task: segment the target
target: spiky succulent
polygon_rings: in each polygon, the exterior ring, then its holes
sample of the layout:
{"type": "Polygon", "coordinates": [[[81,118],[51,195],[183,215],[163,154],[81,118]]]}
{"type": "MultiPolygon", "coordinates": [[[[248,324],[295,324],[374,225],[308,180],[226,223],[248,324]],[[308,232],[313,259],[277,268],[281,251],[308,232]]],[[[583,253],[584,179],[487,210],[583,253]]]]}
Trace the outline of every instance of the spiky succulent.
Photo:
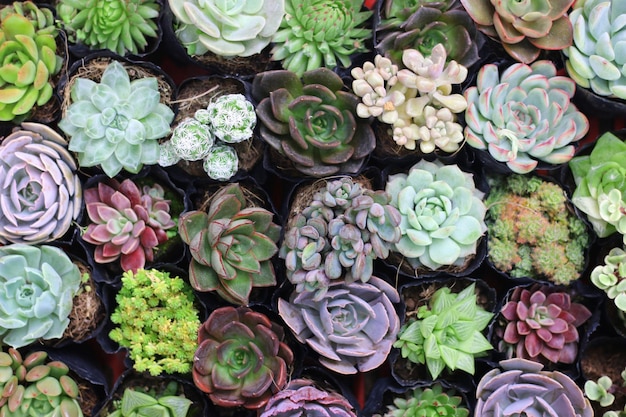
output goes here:
{"type": "Polygon", "coordinates": [[[466,122],[465,135],[468,144],[477,149],[487,151],[497,161],[505,164],[512,172],[524,174],[536,169],[539,161],[555,164],[567,163],[574,155],[575,149],[573,143],[584,137],[589,128],[589,120],[571,101],[575,91],[575,83],[569,78],[557,75],[556,67],[552,62],[543,60],[529,65],[518,63],[510,66],[500,74],[496,64],[488,64],[480,68],[477,79],[477,85],[467,89],[464,94],[468,102],[465,118],[466,122]]]}
{"type": "Polygon", "coordinates": [[[67,149],[67,142],[54,130],[44,125],[36,123],[23,123],[20,128],[15,128],[13,132],[2,140],[0,147],[0,176],[3,186],[0,192],[0,242],[4,244],[13,243],[39,244],[56,240],[64,236],[71,226],[71,222],[77,220],[82,208],[82,187],[76,172],[77,168],[75,160],[67,149]]]}
{"type": "Polygon", "coordinates": [[[122,56],[128,54],[138,54],[144,51],[149,41],[158,38],[158,19],[162,4],[157,0],[59,0],[56,4],[56,10],[61,25],[68,35],[68,39],[74,43],[86,45],[90,49],[108,49],[122,56]]]}
{"type": "Polygon", "coordinates": [[[178,159],[183,159],[189,161],[201,160],[207,156],[215,141],[209,126],[195,118],[188,117],[184,119],[176,125],[168,142],[172,150],[178,157],[178,159]]]}
{"type": "Polygon", "coordinates": [[[189,245],[192,257],[189,269],[189,278],[192,285],[196,290],[205,292],[216,291],[219,296],[231,303],[244,305],[248,304],[250,293],[253,287],[268,287],[276,284],[276,278],[271,259],[278,251],[277,243],[279,238],[281,227],[273,221],[273,213],[265,208],[253,206],[246,201],[242,187],[237,183],[232,183],[223,187],[213,195],[207,211],[194,210],[182,214],[179,220],[179,232],[183,241],[189,245]]]}
{"type": "Polygon", "coordinates": [[[253,98],[258,101],[257,114],[261,122],[260,134],[262,139],[276,151],[288,159],[296,170],[305,175],[319,177],[340,174],[355,174],[362,168],[368,155],[373,151],[376,141],[372,128],[368,122],[356,118],[356,112],[358,97],[344,89],[344,84],[342,78],[327,67],[305,72],[301,78],[294,72],[283,70],[267,71],[255,76],[252,87],[253,98]]]}
{"type": "Polygon", "coordinates": [[[239,168],[239,161],[237,153],[233,147],[226,145],[217,145],[212,147],[203,162],[203,168],[209,177],[215,180],[226,181],[233,177],[237,172],[239,168]]]}
{"type": "Polygon", "coordinates": [[[353,374],[372,370],[380,366],[386,359],[400,327],[399,319],[393,304],[400,300],[396,289],[380,278],[373,276],[366,282],[351,282],[339,281],[331,283],[322,297],[316,297],[314,292],[293,292],[288,300],[279,297],[278,310],[280,315],[297,339],[319,354],[319,362],[325,367],[341,374],[353,374]]]}
{"type": "Polygon", "coordinates": [[[426,387],[418,387],[408,391],[404,396],[394,398],[393,404],[387,406],[387,411],[381,417],[429,416],[464,417],[469,417],[469,410],[466,406],[462,404],[463,400],[462,396],[456,395],[456,391],[452,389],[445,391],[441,384],[433,384],[432,386],[426,387]]]}
{"type": "Polygon", "coordinates": [[[238,143],[251,138],[257,119],[253,104],[245,98],[244,94],[225,94],[210,102],[205,110],[201,109],[196,112],[194,117],[209,125],[212,133],[221,141],[230,144],[238,143]]]}
{"type": "Polygon", "coordinates": [[[172,395],[168,393],[161,395],[154,395],[129,388],[125,388],[121,401],[119,401],[119,406],[114,406],[114,410],[106,415],[109,417],[148,417],[157,415],[161,417],[186,417],[189,409],[192,403],[190,399],[180,395],[172,395]]]}
{"type": "Polygon", "coordinates": [[[31,344],[40,339],[46,340],[60,338],[69,324],[69,317],[73,304],[73,299],[79,289],[81,278],[78,268],[60,248],[44,245],[40,246],[20,244],[12,244],[0,247],[0,315],[0,338],[3,344],[16,348],[31,344]]]}
{"type": "Polygon", "coordinates": [[[146,164],[156,164],[159,159],[159,139],[169,134],[174,115],[170,107],[160,102],[160,95],[157,79],[153,77],[140,78],[131,81],[128,72],[120,62],[113,60],[105,69],[99,83],[86,78],[77,77],[71,86],[71,102],[63,118],[58,125],[70,138],[69,149],[77,153],[79,164],[84,167],[100,166],[109,177],[114,177],[123,169],[135,174],[146,164]]]}
{"type": "Polygon", "coordinates": [[[281,22],[278,30],[271,39],[274,45],[272,52],[272,59],[276,61],[282,61],[282,67],[301,76],[307,71],[322,67],[333,68],[337,66],[349,67],[351,63],[350,56],[355,53],[368,51],[364,42],[372,37],[372,30],[364,25],[373,13],[369,10],[362,10],[364,3],[360,0],[314,0],[303,3],[297,0],[285,0],[285,15],[281,22]]]}
{"type": "Polygon", "coordinates": [[[214,404],[224,407],[242,407],[254,410],[264,406],[272,395],[284,388],[287,383],[294,357],[290,348],[283,340],[284,336],[283,328],[269,319],[266,315],[244,306],[236,307],[229,307],[215,309],[200,328],[198,336],[198,347],[194,356],[194,363],[192,373],[194,382],[197,387],[208,394],[214,404]]]}
{"type": "Polygon", "coordinates": [[[604,291],[620,310],[626,312],[626,251],[620,247],[615,247],[610,250],[608,254],[604,257],[603,264],[597,266],[591,271],[590,279],[594,285],[604,291]]]}
{"type": "Polygon", "coordinates": [[[109,263],[119,260],[122,269],[135,271],[144,267],[145,263],[153,261],[156,247],[169,239],[166,231],[176,226],[170,213],[170,201],[166,200],[163,187],[158,184],[144,186],[141,190],[138,185],[130,179],[125,179],[121,183],[113,179],[106,182],[100,182],[94,187],[85,190],[85,203],[90,222],[81,235],[84,240],[96,246],[94,256],[95,261],[99,263],[109,263]]]}
{"type": "Polygon", "coordinates": [[[41,351],[29,352],[24,358],[17,349],[10,348],[6,351],[0,352],[0,385],[2,392],[0,399],[0,414],[7,417],[35,416],[44,417],[66,416],[71,417],[83,417],[83,413],[79,404],[79,388],[77,382],[68,375],[70,369],[65,363],[58,361],[49,361],[47,352],[41,351]]]}

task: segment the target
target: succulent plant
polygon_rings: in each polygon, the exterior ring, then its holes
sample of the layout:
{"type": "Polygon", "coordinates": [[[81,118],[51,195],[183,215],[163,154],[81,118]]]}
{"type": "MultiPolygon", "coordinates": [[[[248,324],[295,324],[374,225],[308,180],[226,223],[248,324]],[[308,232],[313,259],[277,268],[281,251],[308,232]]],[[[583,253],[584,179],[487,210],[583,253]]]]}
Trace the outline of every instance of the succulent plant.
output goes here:
{"type": "Polygon", "coordinates": [[[474,416],[492,416],[496,417],[536,415],[541,416],[593,417],[594,413],[589,402],[584,396],[582,391],[570,377],[558,371],[545,371],[542,364],[524,359],[516,358],[499,362],[502,369],[495,368],[485,374],[480,381],[476,390],[477,403],[475,409],[474,416]]]}
{"type": "Polygon", "coordinates": [[[283,68],[300,76],[306,72],[322,67],[333,68],[337,66],[349,67],[351,63],[351,54],[368,51],[364,42],[372,36],[371,28],[363,26],[372,15],[370,10],[362,10],[364,3],[360,0],[313,0],[303,3],[296,0],[285,0],[285,15],[281,22],[278,30],[272,37],[273,46],[272,53],[272,59],[276,61],[282,61],[283,68]]]}
{"type": "Polygon", "coordinates": [[[0,244],[17,243],[38,244],[57,240],[64,236],[71,226],[71,222],[77,220],[82,208],[82,187],[76,172],[77,168],[75,160],[67,149],[67,142],[54,130],[42,124],[34,123],[24,123],[3,139],[0,145],[0,177],[4,183],[0,194],[0,244]]]}
{"type": "Polygon", "coordinates": [[[180,395],[171,395],[167,394],[161,395],[153,395],[130,388],[126,388],[118,407],[114,407],[113,412],[108,413],[105,417],[148,417],[157,415],[163,417],[186,417],[189,409],[192,403],[190,399],[180,395]]]}
{"type": "Polygon", "coordinates": [[[84,78],[77,77],[71,86],[71,102],[64,116],[58,125],[70,138],[69,149],[77,153],[79,164],[84,167],[100,166],[109,177],[114,177],[123,169],[135,174],[146,164],[156,164],[159,159],[159,147],[158,140],[170,133],[170,125],[174,117],[173,111],[166,105],[159,102],[160,96],[157,79],[153,77],[146,77],[131,81],[128,72],[120,62],[113,60],[104,70],[100,83],[84,78]]]}
{"type": "Polygon", "coordinates": [[[259,410],[259,417],[294,417],[308,415],[314,415],[322,417],[357,417],[354,408],[346,398],[337,392],[324,390],[318,387],[313,380],[306,378],[298,378],[290,381],[283,389],[272,396],[264,407],[259,410]]]}
{"type": "Polygon", "coordinates": [[[49,361],[47,352],[41,351],[35,351],[28,353],[25,357],[16,349],[11,348],[0,352],[0,384],[3,393],[0,399],[0,414],[9,417],[27,416],[50,417],[60,416],[77,417],[83,417],[83,413],[79,404],[79,388],[76,381],[68,375],[70,370],[65,363],[58,361],[49,361]]]}
{"type": "Polygon", "coordinates": [[[130,179],[125,179],[121,183],[111,178],[107,183],[101,181],[94,187],[85,190],[85,203],[90,222],[82,234],[83,240],[96,246],[94,258],[97,263],[110,263],[119,259],[121,268],[125,271],[130,270],[134,271],[144,267],[145,263],[153,261],[156,247],[168,240],[167,230],[174,228],[176,224],[172,219],[170,212],[170,201],[165,199],[164,189],[160,184],[147,185],[140,189],[137,184],[130,179]]]}
{"type": "Polygon", "coordinates": [[[266,71],[255,76],[252,87],[253,98],[258,102],[257,114],[261,122],[260,134],[262,139],[280,154],[289,159],[297,170],[302,174],[315,177],[321,177],[339,174],[355,174],[361,169],[366,159],[375,147],[376,140],[372,128],[368,122],[356,119],[356,112],[358,97],[345,90],[342,79],[327,67],[305,72],[301,79],[293,72],[284,70],[266,71]]]}
{"type": "Polygon", "coordinates": [[[599,237],[606,237],[616,232],[623,234],[626,243],[626,181],[626,144],[611,132],[606,132],[598,138],[589,155],[576,155],[569,164],[576,186],[572,196],[572,203],[586,215],[594,230],[599,237]]]}
{"type": "Polygon", "coordinates": [[[453,293],[450,287],[442,286],[433,293],[427,304],[420,306],[403,325],[393,346],[400,349],[401,356],[414,363],[426,365],[430,375],[434,380],[446,369],[453,371],[458,369],[473,375],[475,371],[474,360],[493,348],[482,332],[490,322],[493,314],[478,304],[474,282],[458,293],[453,293]]]}
{"type": "Polygon", "coordinates": [[[143,52],[148,44],[148,39],[157,39],[157,23],[161,7],[160,2],[155,0],[59,0],[56,4],[56,9],[59,20],[62,27],[68,35],[68,39],[74,43],[86,45],[89,49],[108,49],[122,56],[128,54],[137,54],[143,52]]]}
{"type": "Polygon", "coordinates": [[[618,1],[578,0],[573,4],[573,8],[569,16],[569,20],[573,26],[573,45],[563,50],[567,58],[565,64],[568,74],[579,86],[590,89],[598,95],[615,98],[626,99],[626,70],[622,67],[626,62],[626,57],[623,52],[626,30],[621,22],[626,11],[626,4],[618,1]]]}
{"type": "Polygon", "coordinates": [[[478,29],[501,43],[507,53],[518,61],[529,64],[537,60],[542,50],[562,50],[572,45],[573,39],[573,32],[572,25],[566,15],[575,0],[565,0],[551,1],[547,0],[529,1],[506,0],[498,2],[492,2],[488,0],[461,0],[462,4],[475,22],[478,29]]]}
{"type": "Polygon", "coordinates": [[[239,166],[239,161],[237,153],[233,147],[226,145],[217,145],[212,147],[203,162],[203,167],[210,178],[215,180],[226,181],[233,177],[237,173],[239,166]]]}
{"type": "Polygon", "coordinates": [[[294,359],[293,353],[284,340],[283,328],[269,319],[266,315],[244,306],[234,307],[229,306],[215,309],[201,326],[198,336],[198,347],[195,354],[192,373],[194,382],[197,387],[208,394],[214,404],[224,407],[242,407],[254,410],[264,406],[272,395],[283,389],[287,384],[291,366],[294,359]]]}
{"type": "Polygon", "coordinates": [[[589,400],[598,402],[601,407],[607,407],[613,404],[615,397],[611,391],[613,383],[610,377],[605,375],[600,377],[597,381],[587,380],[584,385],[584,391],[585,395],[589,400]]]}
{"type": "Polygon", "coordinates": [[[398,209],[401,215],[400,227],[402,236],[393,249],[403,255],[414,269],[426,268],[432,270],[450,266],[462,266],[468,258],[476,254],[478,241],[487,229],[484,221],[486,208],[482,200],[483,193],[476,188],[471,174],[463,172],[457,165],[445,165],[437,160],[433,162],[422,160],[411,167],[408,174],[402,173],[389,175],[385,189],[391,196],[390,204],[398,209]]]}
{"type": "Polygon", "coordinates": [[[56,247],[44,245],[40,246],[21,244],[11,244],[0,247],[0,305],[0,338],[3,344],[16,348],[31,344],[40,339],[46,340],[60,338],[69,324],[69,316],[73,305],[72,301],[79,289],[81,278],[78,268],[62,250],[56,247]]]}
{"type": "Polygon", "coordinates": [[[0,121],[12,121],[26,118],[35,106],[42,106],[50,101],[53,94],[53,85],[50,79],[59,72],[64,61],[57,53],[56,38],[58,34],[54,21],[54,17],[51,11],[46,9],[37,7],[33,2],[27,1],[5,6],[0,13],[0,77],[0,121]]]}
{"type": "Polygon", "coordinates": [[[189,161],[201,160],[207,156],[215,141],[209,126],[194,118],[189,117],[182,120],[173,130],[169,141],[172,151],[177,155],[179,159],[183,159],[189,161]]]}
{"type": "Polygon", "coordinates": [[[217,138],[223,142],[230,144],[238,143],[251,138],[257,119],[253,104],[245,98],[244,94],[226,94],[219,97],[209,103],[206,110],[198,110],[195,115],[195,118],[210,125],[211,131],[217,138]],[[197,112],[201,112],[200,116],[197,112]]]}
{"type": "Polygon", "coordinates": [[[532,360],[543,363],[558,363],[571,364],[576,361],[578,352],[579,333],[577,328],[585,323],[591,317],[591,313],[587,307],[582,304],[572,301],[569,293],[552,287],[536,285],[527,288],[521,287],[514,287],[506,303],[500,311],[500,315],[497,321],[496,334],[500,339],[498,349],[506,353],[507,358],[517,357],[532,360]]]}
{"type": "Polygon", "coordinates": [[[387,358],[400,326],[399,319],[393,304],[399,302],[399,296],[397,290],[382,279],[373,276],[366,282],[357,281],[353,282],[337,281],[331,283],[321,299],[316,299],[314,292],[293,292],[288,300],[279,297],[278,304],[279,314],[298,340],[319,354],[319,362],[327,368],[341,374],[353,374],[372,370],[380,366],[387,358]]]}
{"type": "Polygon", "coordinates": [[[284,0],[261,0],[257,1],[245,0],[234,2],[221,1],[215,2],[207,2],[203,0],[167,0],[174,17],[175,34],[180,42],[191,56],[203,55],[209,51],[217,55],[227,57],[248,57],[259,53],[269,44],[279,27],[285,13],[284,0]]]}
{"type": "Polygon", "coordinates": [[[387,411],[379,417],[429,416],[468,417],[470,412],[468,408],[462,404],[463,398],[457,394],[454,389],[445,391],[441,384],[438,383],[428,387],[418,387],[408,391],[403,397],[395,397],[392,404],[387,406],[387,411]]]}
{"type": "Polygon", "coordinates": [[[575,91],[575,83],[567,77],[558,76],[553,62],[542,60],[529,65],[518,63],[510,66],[500,75],[496,64],[487,64],[478,71],[477,85],[469,88],[464,92],[468,105],[465,115],[466,124],[465,135],[468,144],[476,149],[485,150],[497,161],[505,164],[512,172],[524,174],[536,169],[539,161],[555,164],[561,164],[569,161],[574,155],[575,149],[573,143],[584,137],[589,128],[589,120],[571,101],[575,91]]]}
{"type": "Polygon", "coordinates": [[[414,13],[424,7],[434,8],[441,11],[446,11],[457,7],[459,2],[458,0],[383,0],[382,3],[380,28],[397,27],[403,23],[414,13]]]}
{"type": "Polygon", "coordinates": [[[281,227],[273,222],[273,213],[264,208],[251,206],[245,199],[242,187],[237,183],[232,183],[223,187],[213,195],[207,211],[194,210],[182,214],[179,220],[179,232],[183,241],[189,245],[192,257],[189,269],[190,284],[198,291],[207,292],[214,291],[225,300],[234,304],[246,305],[253,287],[268,287],[276,284],[276,278],[271,259],[278,251],[277,243],[279,238],[281,227]]]}
{"type": "Polygon", "coordinates": [[[590,279],[594,285],[604,291],[620,310],[626,312],[626,252],[623,248],[615,247],[610,250],[608,254],[604,257],[603,264],[595,266],[591,272],[590,279]]]}

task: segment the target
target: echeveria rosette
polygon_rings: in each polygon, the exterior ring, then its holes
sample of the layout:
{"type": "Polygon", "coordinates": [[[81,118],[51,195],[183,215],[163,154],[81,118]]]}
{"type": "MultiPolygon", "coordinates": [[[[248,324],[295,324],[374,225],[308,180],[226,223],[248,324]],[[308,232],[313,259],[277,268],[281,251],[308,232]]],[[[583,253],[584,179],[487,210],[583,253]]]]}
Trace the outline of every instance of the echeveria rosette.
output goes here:
{"type": "Polygon", "coordinates": [[[383,0],[381,12],[381,20],[379,28],[383,28],[398,27],[403,23],[414,13],[422,8],[434,8],[441,11],[445,11],[457,7],[458,4],[458,0],[383,0]]]}
{"type": "Polygon", "coordinates": [[[46,340],[60,338],[69,324],[69,315],[72,309],[74,297],[79,290],[81,275],[77,267],[61,249],[46,245],[39,246],[20,244],[12,244],[0,247],[0,315],[0,336],[2,343],[17,348],[31,344],[41,339],[46,340]]]}
{"type": "Polygon", "coordinates": [[[366,282],[349,282],[338,281],[331,283],[322,297],[316,297],[316,293],[309,291],[292,293],[289,300],[278,298],[278,312],[297,339],[319,354],[319,362],[327,368],[341,374],[353,374],[370,371],[380,366],[387,358],[400,327],[399,318],[394,307],[400,300],[397,290],[382,279],[374,276],[366,282]]]}
{"type": "Polygon", "coordinates": [[[343,81],[337,74],[327,68],[319,68],[303,74],[301,78],[293,72],[284,70],[269,71],[258,74],[253,80],[252,95],[258,103],[257,114],[261,123],[260,136],[270,147],[291,161],[295,169],[307,176],[320,177],[338,174],[354,174],[360,170],[369,154],[375,149],[376,141],[373,131],[368,121],[356,118],[356,109],[360,98],[345,89],[343,81]]]}
{"type": "Polygon", "coordinates": [[[170,107],[160,102],[160,93],[157,79],[153,77],[140,78],[131,81],[128,72],[120,62],[113,60],[105,69],[99,83],[86,78],[76,78],[71,86],[71,102],[58,126],[70,137],[69,150],[76,152],[80,167],[90,167],[99,165],[111,179],[123,169],[136,174],[145,165],[156,164],[159,160],[159,139],[169,135],[170,125],[174,118],[174,114],[170,107]]]}
{"type": "Polygon", "coordinates": [[[476,253],[478,241],[487,229],[484,220],[486,208],[482,200],[483,193],[476,188],[471,174],[463,172],[457,165],[445,165],[438,161],[430,162],[423,160],[413,166],[407,174],[401,173],[389,176],[385,189],[392,197],[390,204],[398,209],[401,215],[400,227],[402,235],[394,249],[406,259],[414,269],[425,268],[433,270],[449,266],[462,266],[468,258],[476,253]]]}
{"type": "Polygon", "coordinates": [[[193,0],[167,0],[174,17],[174,26],[176,37],[185,48],[190,56],[196,56],[203,55],[209,51],[217,55],[227,57],[249,57],[262,51],[271,41],[279,27],[285,13],[284,0],[245,0],[227,1],[221,0],[215,1],[193,0]]]}
{"type": "Polygon", "coordinates": [[[589,401],[575,382],[567,375],[558,371],[551,371],[543,370],[544,365],[524,359],[517,358],[499,361],[500,368],[492,369],[483,376],[478,384],[476,391],[477,402],[474,413],[475,417],[487,416],[500,417],[545,416],[576,417],[592,417],[594,413],[589,401]]]}
{"type": "Polygon", "coordinates": [[[610,250],[608,254],[604,257],[603,264],[597,265],[591,272],[590,278],[592,283],[597,287],[605,292],[607,296],[611,299],[620,310],[626,312],[626,251],[620,247],[615,247],[610,250]]]}
{"type": "Polygon", "coordinates": [[[311,0],[305,3],[298,0],[285,0],[285,15],[281,22],[278,31],[272,36],[272,60],[281,61],[283,68],[302,76],[305,72],[324,67],[332,69],[340,65],[347,68],[351,66],[351,54],[368,51],[364,42],[373,36],[371,28],[364,27],[365,22],[372,16],[372,11],[365,9],[361,0],[311,0]]]}
{"type": "Polygon", "coordinates": [[[293,352],[284,341],[284,332],[282,327],[269,319],[266,315],[244,306],[236,307],[229,306],[215,309],[201,326],[198,335],[198,347],[194,356],[194,363],[192,373],[194,384],[202,391],[208,393],[212,403],[222,407],[242,407],[255,410],[266,405],[271,396],[286,386],[294,358],[293,352]]]}
{"type": "Polygon", "coordinates": [[[41,124],[25,122],[0,142],[0,178],[2,178],[2,188],[0,192],[0,242],[4,244],[11,243],[37,244],[54,241],[64,236],[71,226],[71,222],[77,220],[82,209],[82,186],[76,173],[77,167],[75,160],[67,149],[67,142],[59,134],[49,127],[41,124]]]}
{"type": "Polygon", "coordinates": [[[388,417],[421,416],[468,417],[470,412],[466,405],[463,404],[463,398],[453,389],[445,391],[441,384],[437,383],[430,386],[418,387],[408,391],[402,396],[394,397],[393,404],[387,405],[387,410],[383,415],[375,414],[374,417],[388,417]]]}
{"type": "Polygon", "coordinates": [[[575,91],[575,83],[569,78],[557,75],[556,68],[552,62],[543,60],[529,65],[518,63],[510,66],[500,74],[495,64],[488,64],[480,68],[477,79],[477,85],[467,89],[464,94],[468,103],[465,118],[466,123],[465,136],[468,144],[477,149],[487,151],[496,161],[504,163],[513,172],[522,174],[530,172],[535,169],[540,161],[552,164],[562,164],[567,162],[574,156],[575,148],[572,143],[584,137],[589,128],[589,120],[571,101],[575,91]]]}
{"type": "Polygon", "coordinates": [[[575,0],[503,0],[499,1],[489,0],[461,0],[462,4],[475,22],[478,29],[487,35],[501,43],[507,53],[519,62],[529,64],[537,60],[542,50],[562,50],[572,45],[573,39],[573,28],[566,14],[575,0]]]}

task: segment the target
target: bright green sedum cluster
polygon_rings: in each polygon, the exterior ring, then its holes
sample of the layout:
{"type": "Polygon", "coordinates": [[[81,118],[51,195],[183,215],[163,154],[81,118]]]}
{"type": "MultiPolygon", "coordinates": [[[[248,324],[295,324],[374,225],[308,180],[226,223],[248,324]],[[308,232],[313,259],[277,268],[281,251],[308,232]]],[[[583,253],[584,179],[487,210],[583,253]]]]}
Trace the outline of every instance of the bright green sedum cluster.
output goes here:
{"type": "MultiPolygon", "coordinates": [[[[452,417],[469,417],[469,410],[466,406],[462,405],[463,398],[457,394],[453,389],[445,391],[440,384],[435,384],[429,387],[418,387],[407,392],[404,397],[397,397],[393,400],[393,404],[388,406],[387,412],[382,417],[406,417],[410,416],[421,417],[433,417],[437,416],[452,417]]],[[[380,414],[375,417],[381,417],[380,414]]]]}

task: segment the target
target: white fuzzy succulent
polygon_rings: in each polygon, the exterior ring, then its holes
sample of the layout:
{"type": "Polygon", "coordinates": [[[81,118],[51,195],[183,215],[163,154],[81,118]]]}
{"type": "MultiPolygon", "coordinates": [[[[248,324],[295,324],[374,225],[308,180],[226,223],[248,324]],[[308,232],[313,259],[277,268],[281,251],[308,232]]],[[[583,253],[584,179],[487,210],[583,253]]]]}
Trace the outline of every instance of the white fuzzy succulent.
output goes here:
{"type": "Polygon", "coordinates": [[[238,171],[238,157],[235,149],[227,145],[217,145],[212,147],[209,153],[204,160],[203,167],[209,177],[215,180],[229,180],[238,171]]]}
{"type": "Polygon", "coordinates": [[[256,124],[256,113],[254,107],[251,102],[247,100],[243,94],[229,94],[218,97],[207,106],[207,112],[203,114],[208,122],[214,135],[225,143],[238,143],[251,138],[253,134],[253,130],[256,124]]]}
{"type": "Polygon", "coordinates": [[[193,118],[186,118],[176,126],[170,139],[171,146],[176,154],[182,159],[190,161],[202,160],[208,153],[214,142],[214,138],[210,131],[208,126],[193,118]]]}

